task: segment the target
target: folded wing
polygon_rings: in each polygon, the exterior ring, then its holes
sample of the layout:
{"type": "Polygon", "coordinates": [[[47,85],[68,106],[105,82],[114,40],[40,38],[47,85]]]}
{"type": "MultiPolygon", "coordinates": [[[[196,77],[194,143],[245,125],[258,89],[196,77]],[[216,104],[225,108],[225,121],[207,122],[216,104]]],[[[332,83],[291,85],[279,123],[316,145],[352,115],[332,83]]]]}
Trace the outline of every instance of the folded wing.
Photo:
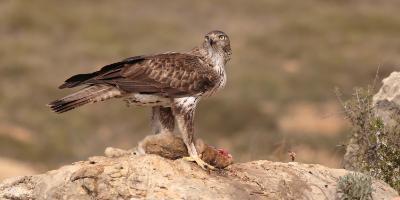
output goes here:
{"type": "Polygon", "coordinates": [[[207,65],[205,61],[194,55],[178,53],[169,53],[150,56],[141,56],[129,58],[123,61],[111,64],[104,67],[100,70],[89,74],[78,74],[68,79],[60,88],[66,88],[75,87],[81,85],[90,85],[105,84],[113,86],[125,92],[131,93],[154,94],[169,97],[173,97],[188,96],[204,92],[214,87],[218,80],[218,74],[215,73],[211,66],[207,65]]]}

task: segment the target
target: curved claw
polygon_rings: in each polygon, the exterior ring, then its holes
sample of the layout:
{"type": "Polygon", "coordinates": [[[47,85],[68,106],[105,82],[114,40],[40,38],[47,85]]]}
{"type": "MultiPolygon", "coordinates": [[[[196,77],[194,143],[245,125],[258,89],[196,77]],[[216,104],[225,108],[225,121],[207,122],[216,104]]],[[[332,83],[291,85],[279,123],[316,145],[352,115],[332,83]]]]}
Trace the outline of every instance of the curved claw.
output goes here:
{"type": "Polygon", "coordinates": [[[207,170],[213,170],[216,168],[212,166],[205,162],[197,156],[193,157],[194,156],[190,156],[188,157],[184,157],[183,160],[191,162],[196,162],[202,169],[207,170]]]}

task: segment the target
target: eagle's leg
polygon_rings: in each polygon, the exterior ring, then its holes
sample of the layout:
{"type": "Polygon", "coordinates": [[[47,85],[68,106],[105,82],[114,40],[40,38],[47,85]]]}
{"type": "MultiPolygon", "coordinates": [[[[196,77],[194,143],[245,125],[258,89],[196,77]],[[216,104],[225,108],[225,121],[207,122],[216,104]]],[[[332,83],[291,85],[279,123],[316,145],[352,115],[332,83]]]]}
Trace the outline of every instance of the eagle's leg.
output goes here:
{"type": "Polygon", "coordinates": [[[208,164],[201,159],[199,153],[198,153],[194,143],[194,116],[196,105],[198,101],[198,97],[186,97],[182,98],[179,98],[174,101],[173,108],[173,112],[179,128],[182,135],[182,138],[188,150],[189,157],[183,159],[190,161],[194,161],[201,167],[204,169],[214,169],[214,167],[208,164]]]}
{"type": "Polygon", "coordinates": [[[137,149],[137,153],[141,155],[146,154],[146,150],[147,148],[145,146],[148,141],[152,141],[156,139],[165,138],[169,138],[169,134],[173,134],[173,133],[175,126],[175,119],[171,107],[154,106],[152,107],[151,122],[151,127],[154,134],[164,134],[162,135],[153,136],[148,136],[140,142],[139,143],[137,149]]]}
{"type": "Polygon", "coordinates": [[[175,126],[175,120],[174,116],[170,107],[154,106],[152,109],[151,125],[152,127],[153,133],[157,134],[162,133],[172,134],[174,130],[175,126]]]}

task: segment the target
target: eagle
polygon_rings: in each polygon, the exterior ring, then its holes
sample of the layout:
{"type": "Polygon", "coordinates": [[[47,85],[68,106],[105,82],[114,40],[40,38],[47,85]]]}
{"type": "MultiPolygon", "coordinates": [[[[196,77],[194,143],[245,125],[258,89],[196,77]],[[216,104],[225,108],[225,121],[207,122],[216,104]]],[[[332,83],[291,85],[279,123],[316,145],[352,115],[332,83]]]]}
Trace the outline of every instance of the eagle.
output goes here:
{"type": "Polygon", "coordinates": [[[186,52],[170,52],[158,54],[135,56],[105,66],[95,72],[75,75],[66,80],[58,89],[83,87],[78,91],[48,104],[51,110],[57,113],[63,113],[84,105],[114,98],[123,98],[129,105],[146,106],[152,107],[152,117],[151,122],[154,134],[172,134],[176,123],[181,133],[183,140],[187,148],[189,157],[186,159],[195,162],[204,169],[213,169],[213,167],[201,160],[194,143],[194,118],[196,107],[201,99],[212,95],[223,88],[227,81],[225,67],[231,58],[232,52],[228,35],[220,30],[210,32],[205,35],[202,44],[186,52]]]}

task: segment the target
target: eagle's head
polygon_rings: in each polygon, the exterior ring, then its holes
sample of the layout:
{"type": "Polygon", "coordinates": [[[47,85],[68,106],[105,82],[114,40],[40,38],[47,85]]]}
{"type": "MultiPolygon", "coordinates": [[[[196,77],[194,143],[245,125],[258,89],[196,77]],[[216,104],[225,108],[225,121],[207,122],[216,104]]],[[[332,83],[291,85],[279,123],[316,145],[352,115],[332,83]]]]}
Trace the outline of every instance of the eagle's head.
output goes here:
{"type": "Polygon", "coordinates": [[[225,62],[229,61],[231,59],[232,51],[230,45],[230,40],[227,34],[221,31],[216,30],[210,32],[206,34],[204,38],[203,47],[207,49],[208,51],[214,55],[216,54],[221,55],[224,57],[225,62]]]}

